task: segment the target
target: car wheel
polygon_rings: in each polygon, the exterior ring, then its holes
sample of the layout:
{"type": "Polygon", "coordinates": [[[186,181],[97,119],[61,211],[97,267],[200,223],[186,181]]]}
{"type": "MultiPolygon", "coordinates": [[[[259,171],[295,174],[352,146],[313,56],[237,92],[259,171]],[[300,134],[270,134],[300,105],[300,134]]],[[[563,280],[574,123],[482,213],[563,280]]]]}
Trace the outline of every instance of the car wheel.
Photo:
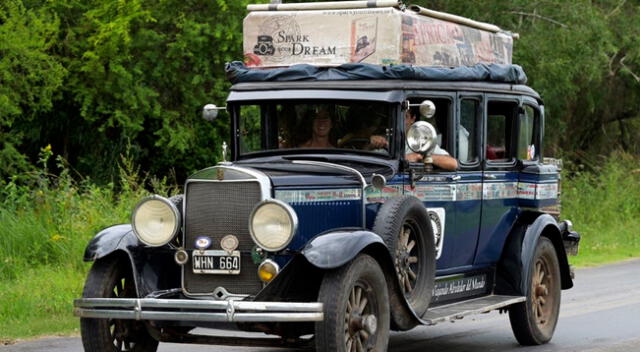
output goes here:
{"type": "Polygon", "coordinates": [[[386,351],[389,337],[390,317],[387,286],[382,269],[373,258],[365,254],[361,254],[351,262],[340,268],[326,273],[323,279],[319,293],[319,301],[324,304],[324,321],[316,323],[315,343],[317,351],[334,352],[343,352],[386,351]]]}
{"type": "Polygon", "coordinates": [[[512,329],[517,341],[523,345],[538,345],[546,343],[552,338],[558,318],[561,298],[561,286],[559,262],[553,244],[548,238],[541,236],[538,240],[534,255],[531,260],[528,282],[529,291],[525,302],[511,306],[509,310],[509,316],[512,329]]]}
{"type": "Polygon", "coordinates": [[[381,208],[374,224],[373,231],[381,236],[387,245],[393,257],[396,273],[400,287],[406,299],[416,314],[421,315],[425,313],[431,300],[435,274],[435,241],[426,210],[421,201],[414,197],[406,196],[388,200],[381,208]]]}
{"type": "MultiPolygon", "coordinates": [[[[104,352],[124,351],[143,352],[155,352],[159,342],[151,337],[143,323],[135,320],[105,319],[81,318],[81,332],[82,340],[85,351],[104,352]]],[[[93,264],[86,281],[83,293],[83,298],[137,298],[134,282],[130,268],[116,257],[108,257],[97,261],[93,264]]]]}

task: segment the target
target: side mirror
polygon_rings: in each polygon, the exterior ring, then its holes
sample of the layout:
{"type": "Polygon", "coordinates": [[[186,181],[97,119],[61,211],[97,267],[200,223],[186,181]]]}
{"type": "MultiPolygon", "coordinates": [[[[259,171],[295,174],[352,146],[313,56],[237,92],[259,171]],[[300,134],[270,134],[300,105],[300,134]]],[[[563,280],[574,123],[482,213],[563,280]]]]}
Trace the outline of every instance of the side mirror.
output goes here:
{"type": "Polygon", "coordinates": [[[202,114],[202,118],[208,121],[213,121],[217,118],[218,114],[218,110],[226,110],[226,107],[217,107],[216,105],[212,104],[207,104],[203,107],[202,114]]]}
{"type": "Polygon", "coordinates": [[[420,103],[419,107],[420,115],[426,118],[431,118],[435,115],[436,111],[436,108],[434,103],[430,100],[425,100],[420,103]]]}
{"type": "Polygon", "coordinates": [[[432,154],[436,146],[437,140],[437,134],[435,128],[430,123],[423,121],[416,121],[409,129],[407,133],[407,145],[413,152],[422,154],[429,156],[432,154]]]}

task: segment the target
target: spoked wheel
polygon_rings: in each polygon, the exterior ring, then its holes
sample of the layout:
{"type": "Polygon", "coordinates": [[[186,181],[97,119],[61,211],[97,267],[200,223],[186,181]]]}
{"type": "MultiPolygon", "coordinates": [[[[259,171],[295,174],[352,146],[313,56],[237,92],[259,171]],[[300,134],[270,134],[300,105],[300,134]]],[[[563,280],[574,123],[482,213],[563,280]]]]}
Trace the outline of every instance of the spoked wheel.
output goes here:
{"type": "Polygon", "coordinates": [[[360,255],[350,263],[339,269],[326,273],[323,279],[319,294],[319,301],[324,303],[325,320],[316,324],[316,334],[315,338],[317,351],[359,352],[372,351],[386,351],[388,341],[390,318],[387,286],[384,278],[384,274],[376,261],[368,255],[360,255]]]}
{"type": "Polygon", "coordinates": [[[509,311],[510,322],[515,336],[519,343],[523,345],[538,345],[546,343],[552,338],[556,325],[559,313],[561,293],[560,273],[559,264],[555,249],[551,241],[545,237],[540,237],[537,244],[535,253],[531,262],[529,289],[526,301],[511,307],[509,311]]]}
{"type": "Polygon", "coordinates": [[[421,245],[419,245],[421,238],[417,235],[419,231],[414,221],[407,220],[403,225],[399,235],[395,252],[395,265],[400,285],[406,297],[411,301],[412,296],[415,291],[417,280],[421,271],[420,257],[423,255],[420,253],[421,245]]]}
{"type": "Polygon", "coordinates": [[[399,285],[403,292],[406,299],[416,314],[421,315],[426,311],[430,302],[434,283],[435,271],[435,241],[430,221],[423,203],[415,197],[409,196],[393,198],[384,203],[377,216],[374,224],[373,231],[382,237],[394,257],[394,264],[399,285]]]}
{"type": "MultiPolygon", "coordinates": [[[[153,352],[157,350],[158,342],[150,336],[144,324],[134,320],[81,318],[81,334],[85,351],[112,352],[116,351],[153,352]]],[[[124,265],[115,258],[105,258],[94,263],[86,282],[83,294],[84,298],[132,298],[136,297],[135,285],[129,267],[124,265]]]]}

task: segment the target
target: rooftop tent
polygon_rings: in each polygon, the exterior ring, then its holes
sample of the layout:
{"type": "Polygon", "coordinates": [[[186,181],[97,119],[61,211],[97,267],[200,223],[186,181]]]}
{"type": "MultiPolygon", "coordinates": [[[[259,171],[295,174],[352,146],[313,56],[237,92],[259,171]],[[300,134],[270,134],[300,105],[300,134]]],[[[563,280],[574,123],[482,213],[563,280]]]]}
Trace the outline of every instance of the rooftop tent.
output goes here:
{"type": "Polygon", "coordinates": [[[511,64],[514,35],[496,26],[445,13],[429,10],[418,6],[402,7],[398,1],[355,1],[316,3],[248,5],[249,13],[244,20],[243,27],[245,64],[255,67],[278,67],[305,64],[321,66],[335,66],[348,63],[365,63],[381,65],[398,64],[445,67],[474,65],[479,63],[492,64],[511,64]]]}

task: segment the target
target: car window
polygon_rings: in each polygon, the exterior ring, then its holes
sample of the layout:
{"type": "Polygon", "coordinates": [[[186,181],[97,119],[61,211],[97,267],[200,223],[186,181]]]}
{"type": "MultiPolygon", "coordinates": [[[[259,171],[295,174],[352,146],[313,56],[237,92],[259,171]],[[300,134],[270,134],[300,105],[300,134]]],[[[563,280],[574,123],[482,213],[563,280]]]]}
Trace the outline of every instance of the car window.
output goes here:
{"type": "Polygon", "coordinates": [[[534,126],[536,122],[537,112],[532,106],[524,105],[522,113],[519,116],[519,123],[518,144],[517,155],[519,160],[533,160],[537,157],[537,153],[535,139],[535,131],[534,126]]]}
{"type": "Polygon", "coordinates": [[[289,102],[264,102],[260,104],[241,105],[239,111],[239,145],[241,154],[270,150],[291,149],[347,149],[389,155],[393,134],[392,124],[393,106],[389,103],[356,101],[351,102],[339,101],[293,101],[289,102]]]}
{"type": "Polygon", "coordinates": [[[493,162],[507,162],[513,159],[511,140],[512,127],[515,120],[514,116],[517,112],[518,104],[515,102],[493,101],[489,101],[487,109],[486,156],[487,160],[493,162]]]}
{"type": "Polygon", "coordinates": [[[463,163],[468,164],[476,162],[479,157],[477,148],[478,114],[480,101],[475,99],[462,99],[460,102],[460,116],[459,125],[457,131],[458,160],[463,163]]]}

